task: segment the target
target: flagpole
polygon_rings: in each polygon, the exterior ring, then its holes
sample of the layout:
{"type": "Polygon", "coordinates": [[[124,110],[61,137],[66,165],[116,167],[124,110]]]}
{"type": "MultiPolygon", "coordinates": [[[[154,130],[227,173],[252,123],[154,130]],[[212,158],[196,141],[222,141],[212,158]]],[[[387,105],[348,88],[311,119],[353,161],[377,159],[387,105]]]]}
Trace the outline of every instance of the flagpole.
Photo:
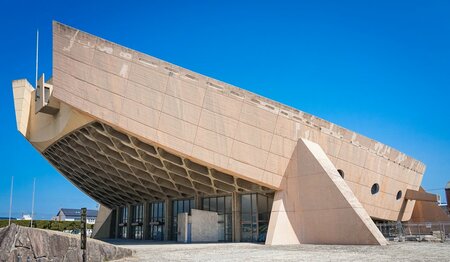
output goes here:
{"type": "Polygon", "coordinates": [[[30,226],[32,229],[33,225],[34,209],[35,195],[35,186],[36,178],[34,178],[33,182],[33,186],[32,201],[32,206],[31,221],[30,226]]]}
{"type": "Polygon", "coordinates": [[[12,176],[11,181],[10,199],[9,217],[9,221],[8,225],[9,227],[11,223],[11,219],[12,203],[13,189],[14,177],[15,176],[12,176]]]}

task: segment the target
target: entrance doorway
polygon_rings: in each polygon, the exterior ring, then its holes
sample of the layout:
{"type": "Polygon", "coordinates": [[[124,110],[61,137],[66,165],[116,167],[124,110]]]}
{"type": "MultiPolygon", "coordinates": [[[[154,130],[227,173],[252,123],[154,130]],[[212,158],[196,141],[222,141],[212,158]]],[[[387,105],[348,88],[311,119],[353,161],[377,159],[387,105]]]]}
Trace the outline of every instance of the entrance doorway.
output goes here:
{"type": "Polygon", "coordinates": [[[149,215],[149,239],[151,240],[162,241],[164,240],[164,236],[165,214],[165,203],[162,201],[158,202],[156,202],[150,203],[149,210],[150,214],[149,215]]]}
{"type": "Polygon", "coordinates": [[[138,240],[144,239],[143,238],[143,212],[144,208],[143,204],[136,204],[138,205],[133,205],[131,206],[132,212],[131,231],[131,238],[138,240]]]}
{"type": "Polygon", "coordinates": [[[128,238],[128,208],[126,207],[120,207],[119,210],[119,214],[118,229],[119,233],[118,237],[124,239],[128,238]]]}

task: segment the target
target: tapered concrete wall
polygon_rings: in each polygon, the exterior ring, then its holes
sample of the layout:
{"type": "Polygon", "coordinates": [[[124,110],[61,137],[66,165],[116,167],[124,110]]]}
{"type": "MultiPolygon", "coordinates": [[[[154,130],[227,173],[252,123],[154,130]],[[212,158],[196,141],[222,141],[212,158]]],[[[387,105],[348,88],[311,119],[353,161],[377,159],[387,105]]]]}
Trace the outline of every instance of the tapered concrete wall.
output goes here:
{"type": "Polygon", "coordinates": [[[114,237],[110,235],[111,229],[111,227],[116,225],[112,225],[111,220],[112,222],[112,210],[102,205],[101,205],[97,215],[91,237],[97,239],[107,239],[112,238],[114,237]]]}

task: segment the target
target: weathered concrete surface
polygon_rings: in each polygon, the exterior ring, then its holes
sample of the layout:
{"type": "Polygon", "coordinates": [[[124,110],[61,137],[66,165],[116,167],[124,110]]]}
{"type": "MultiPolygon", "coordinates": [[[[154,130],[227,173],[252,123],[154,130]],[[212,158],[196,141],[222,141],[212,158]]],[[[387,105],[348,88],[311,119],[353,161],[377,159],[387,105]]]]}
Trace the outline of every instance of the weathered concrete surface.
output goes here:
{"type": "MultiPolygon", "coordinates": [[[[79,236],[72,235],[54,231],[38,229],[33,229],[12,224],[11,226],[0,229],[0,261],[16,261],[19,255],[23,261],[37,261],[82,261],[82,252],[80,248],[80,240],[79,236]]],[[[88,239],[87,244],[87,255],[88,261],[109,261],[127,257],[132,255],[132,250],[127,248],[119,247],[98,240],[88,239]]]]}
{"type": "Polygon", "coordinates": [[[192,241],[193,243],[198,242],[218,242],[219,238],[218,231],[219,233],[218,220],[218,216],[217,212],[205,211],[204,210],[192,209],[191,212],[191,222],[192,226],[191,231],[192,241]]]}
{"type": "MultiPolygon", "coordinates": [[[[65,104],[101,122],[135,137],[148,144],[156,144],[168,152],[240,179],[280,191],[286,169],[299,139],[306,139],[320,145],[336,168],[344,172],[346,182],[366,211],[372,218],[395,221],[400,217],[403,222],[411,218],[414,201],[407,201],[406,206],[402,208],[405,193],[407,189],[415,190],[419,188],[425,168],[424,164],[390,147],[317,117],[241,89],[118,45],[56,22],[53,29],[53,96],[65,104]],[[371,188],[375,183],[379,184],[379,193],[371,195],[371,188]],[[401,199],[396,199],[397,192],[403,192],[401,199]]],[[[107,206],[108,191],[122,191],[121,187],[133,182],[133,177],[121,176],[127,182],[105,192],[87,192],[93,198],[107,206]]],[[[130,187],[121,193],[129,205],[147,196],[128,192],[130,187]]],[[[226,192],[229,187],[220,181],[215,188],[226,192]]],[[[121,205],[122,199],[115,196],[110,207],[121,205]]],[[[133,144],[120,142],[119,147],[126,149],[133,144]]],[[[126,159],[123,163],[133,167],[134,159],[126,159]]],[[[78,186],[84,179],[70,179],[78,186]]],[[[111,163],[125,168],[127,173],[133,173],[120,163],[111,163]]],[[[158,197],[158,192],[149,192],[153,198],[158,197]]],[[[149,188],[145,183],[137,183],[139,187],[149,188]]],[[[180,190],[173,186],[166,183],[170,190],[180,190]]],[[[63,152],[70,154],[70,149],[63,148],[63,152]]],[[[61,164],[60,171],[64,171],[66,164],[61,164]]],[[[93,175],[85,174],[89,177],[97,177],[97,171],[93,175]]],[[[190,190],[184,190],[183,194],[190,194],[190,190]]],[[[81,189],[89,191],[89,186],[81,189]]],[[[165,195],[168,190],[160,190],[165,195]]],[[[146,173],[156,172],[151,169],[146,173]]],[[[36,143],[27,136],[30,142],[36,143]]],[[[140,179],[145,176],[136,175],[140,179]]]]}

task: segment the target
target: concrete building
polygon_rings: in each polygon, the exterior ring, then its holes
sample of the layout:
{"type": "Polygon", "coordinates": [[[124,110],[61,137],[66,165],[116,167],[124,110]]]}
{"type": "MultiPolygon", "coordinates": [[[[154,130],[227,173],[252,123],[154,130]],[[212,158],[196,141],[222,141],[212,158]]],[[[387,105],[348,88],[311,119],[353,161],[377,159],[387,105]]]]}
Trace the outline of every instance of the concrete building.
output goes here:
{"type": "Polygon", "coordinates": [[[42,75],[36,89],[26,80],[12,81],[18,129],[31,144],[63,175],[76,186],[101,204],[94,232],[95,237],[170,240],[189,238],[182,232],[192,226],[186,217],[200,210],[217,213],[217,227],[198,229],[217,231],[217,241],[258,241],[273,245],[307,243],[330,244],[368,244],[383,245],[387,243],[373,221],[408,221],[411,217],[416,201],[436,201],[436,197],[419,190],[425,169],[425,164],[388,146],[312,115],[219,81],[55,22],[53,26],[53,77],[47,81],[42,75]]]}
{"type": "MultiPolygon", "coordinates": [[[[77,209],[61,208],[58,212],[54,220],[59,221],[80,221],[81,219],[81,210],[77,209]]],[[[89,224],[95,224],[96,219],[98,212],[97,210],[89,210],[88,208],[86,215],[86,223],[89,224]]]]}

